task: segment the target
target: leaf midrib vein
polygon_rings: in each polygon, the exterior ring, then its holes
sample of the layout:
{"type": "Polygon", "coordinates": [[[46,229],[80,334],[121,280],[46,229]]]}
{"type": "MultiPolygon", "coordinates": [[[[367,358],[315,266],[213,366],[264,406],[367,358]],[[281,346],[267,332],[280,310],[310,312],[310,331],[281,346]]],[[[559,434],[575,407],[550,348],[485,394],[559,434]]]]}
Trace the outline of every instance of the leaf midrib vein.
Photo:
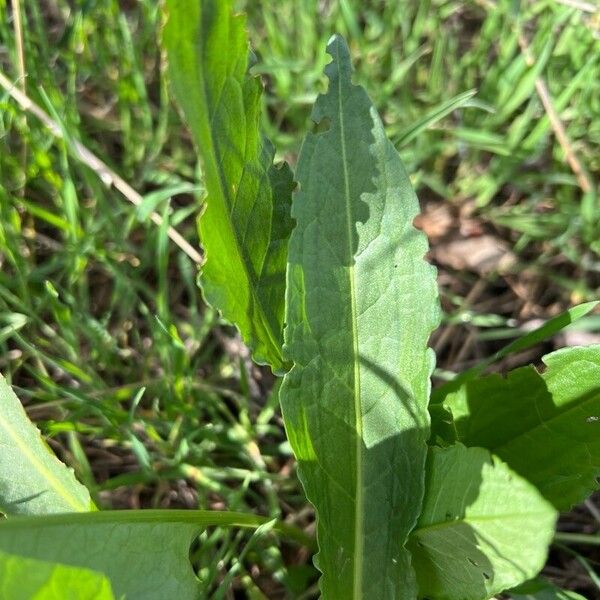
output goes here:
{"type": "Polygon", "coordinates": [[[341,74],[339,70],[340,58],[338,45],[336,49],[338,70],[338,107],[340,126],[340,139],[346,210],[346,217],[349,267],[348,268],[351,306],[352,350],[352,360],[354,371],[354,388],[353,392],[355,417],[356,441],[355,449],[357,466],[355,496],[354,543],[355,560],[353,578],[353,597],[359,600],[362,596],[363,555],[363,518],[364,506],[362,441],[363,433],[361,408],[360,383],[360,372],[358,340],[355,270],[353,262],[353,226],[352,217],[353,213],[351,201],[345,137],[345,127],[342,98],[341,74]]]}

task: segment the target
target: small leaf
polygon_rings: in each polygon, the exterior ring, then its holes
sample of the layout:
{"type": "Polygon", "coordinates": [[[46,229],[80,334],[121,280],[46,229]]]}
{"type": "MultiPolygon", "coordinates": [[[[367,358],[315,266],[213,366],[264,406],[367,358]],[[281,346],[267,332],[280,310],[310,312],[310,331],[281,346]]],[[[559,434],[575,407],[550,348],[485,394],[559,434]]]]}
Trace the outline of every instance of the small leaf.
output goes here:
{"type": "Polygon", "coordinates": [[[482,448],[467,448],[459,444],[446,448],[431,448],[429,456],[423,510],[409,543],[419,584],[419,596],[441,600],[484,600],[508,588],[513,587],[537,575],[545,563],[548,547],[553,537],[556,514],[553,508],[532,485],[511,471],[504,463],[482,448]]]}
{"type": "Polygon", "coordinates": [[[172,88],[189,126],[202,161],[207,194],[205,210],[199,221],[200,235],[206,258],[200,279],[206,301],[222,312],[224,318],[236,324],[257,362],[270,364],[276,373],[287,369],[282,357],[283,325],[287,244],[292,223],[289,214],[293,176],[288,168],[274,170],[272,145],[260,135],[259,126],[261,115],[261,82],[247,73],[249,48],[243,15],[232,15],[231,0],[168,0],[166,4],[167,19],[162,40],[167,51],[172,88]]]}
{"type": "Polygon", "coordinates": [[[531,366],[510,371],[506,379],[496,374],[467,382],[455,392],[447,396],[442,406],[452,414],[457,439],[467,445],[485,447],[505,461],[510,467],[536,485],[545,497],[561,510],[566,510],[572,505],[582,501],[598,487],[596,479],[600,472],[600,345],[567,348],[546,355],[543,360],[548,369],[541,375],[531,366]]]}
{"type": "Polygon", "coordinates": [[[280,397],[288,437],[299,463],[299,474],[309,499],[317,509],[319,553],[315,563],[322,572],[321,587],[324,599],[414,599],[416,589],[408,553],[403,546],[418,516],[422,495],[428,424],[427,406],[433,357],[427,348],[427,339],[439,320],[435,271],[423,259],[427,246],[426,237],[412,226],[419,204],[396,150],[387,139],[381,122],[365,90],[352,84],[349,50],[340,37],[331,38],[327,50],[333,59],[325,71],[329,79],[328,93],[318,98],[312,114],[321,131],[306,135],[297,167],[298,190],[291,209],[296,222],[289,248],[286,350],[294,365],[283,381],[280,397]]]}
{"type": "Polygon", "coordinates": [[[68,566],[62,564],[32,559],[0,551],[0,598],[14,600],[114,600],[109,580],[101,574],[88,569],[68,566]]]}
{"type": "Polygon", "coordinates": [[[28,418],[20,402],[4,378],[0,374],[0,511],[6,515],[30,515],[91,510],[91,502],[88,490],[77,481],[72,471],[57,459],[42,439],[40,433],[28,418]]]}

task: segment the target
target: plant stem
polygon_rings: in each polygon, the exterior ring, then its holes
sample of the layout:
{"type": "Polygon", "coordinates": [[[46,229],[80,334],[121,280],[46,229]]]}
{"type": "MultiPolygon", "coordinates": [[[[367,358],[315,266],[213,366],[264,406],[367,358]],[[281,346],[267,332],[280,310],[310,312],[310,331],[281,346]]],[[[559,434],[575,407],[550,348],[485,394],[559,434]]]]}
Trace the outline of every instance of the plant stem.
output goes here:
{"type": "Polygon", "coordinates": [[[583,534],[575,533],[557,532],[555,535],[554,540],[558,542],[566,543],[567,544],[571,543],[589,545],[593,545],[600,546],[600,535],[595,534],[583,534]]]}

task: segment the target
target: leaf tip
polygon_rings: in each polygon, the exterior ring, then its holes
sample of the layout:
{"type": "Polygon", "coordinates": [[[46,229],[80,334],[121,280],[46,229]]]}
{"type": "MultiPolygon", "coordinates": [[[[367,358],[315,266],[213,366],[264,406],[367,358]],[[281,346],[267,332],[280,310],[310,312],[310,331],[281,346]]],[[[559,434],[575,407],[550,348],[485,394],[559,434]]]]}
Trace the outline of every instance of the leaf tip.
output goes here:
{"type": "MultiPolygon", "coordinates": [[[[343,67],[351,72],[352,68],[350,52],[349,48],[344,38],[338,34],[333,34],[328,41],[326,51],[333,58],[331,65],[338,65],[336,70],[343,66],[343,67]]],[[[329,65],[325,70],[326,75],[331,79],[331,69],[329,65]]]]}

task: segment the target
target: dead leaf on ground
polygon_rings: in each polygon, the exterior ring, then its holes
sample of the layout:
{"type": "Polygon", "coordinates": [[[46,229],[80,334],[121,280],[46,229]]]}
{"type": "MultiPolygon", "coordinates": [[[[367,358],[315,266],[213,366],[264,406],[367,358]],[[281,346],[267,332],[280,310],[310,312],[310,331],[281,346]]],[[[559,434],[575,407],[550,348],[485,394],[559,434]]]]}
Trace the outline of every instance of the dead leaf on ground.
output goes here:
{"type": "Polygon", "coordinates": [[[494,272],[505,273],[516,263],[516,256],[505,243],[491,235],[483,235],[465,239],[461,239],[438,245],[433,249],[433,256],[438,263],[459,270],[471,270],[481,275],[485,275],[494,272]]]}
{"type": "Polygon", "coordinates": [[[452,228],[455,224],[456,220],[451,212],[451,208],[448,203],[440,203],[428,202],[423,208],[422,212],[416,216],[414,223],[416,227],[424,232],[430,241],[437,240],[445,236],[452,228]]]}
{"type": "Polygon", "coordinates": [[[589,345],[600,344],[600,333],[589,331],[573,329],[563,331],[557,338],[556,347],[560,348],[568,346],[587,346],[589,345]]]}

